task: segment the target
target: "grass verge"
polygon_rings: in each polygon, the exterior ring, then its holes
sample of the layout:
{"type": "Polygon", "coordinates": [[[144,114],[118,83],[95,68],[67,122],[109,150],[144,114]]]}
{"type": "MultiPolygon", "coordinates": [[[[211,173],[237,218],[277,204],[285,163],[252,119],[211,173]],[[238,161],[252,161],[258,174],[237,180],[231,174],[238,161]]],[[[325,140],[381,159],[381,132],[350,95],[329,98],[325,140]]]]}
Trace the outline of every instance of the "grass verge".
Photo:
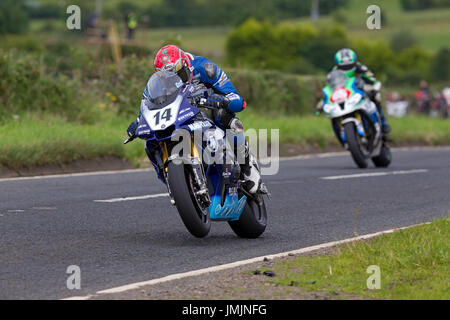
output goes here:
{"type": "Polygon", "coordinates": [[[93,159],[105,156],[125,158],[136,164],[135,160],[142,156],[144,151],[142,143],[135,143],[127,145],[125,149],[122,143],[126,137],[125,130],[128,125],[127,121],[111,118],[94,125],[81,124],[67,121],[59,117],[47,115],[38,117],[34,116],[27,116],[7,123],[0,126],[0,135],[1,139],[0,150],[0,167],[4,166],[10,169],[30,168],[45,165],[56,165],[65,164],[82,159],[93,159]]]}
{"type": "MultiPolygon", "coordinates": [[[[244,124],[245,129],[252,128],[258,129],[269,128],[275,128],[279,129],[280,139],[280,143],[293,143],[303,145],[309,145],[313,144],[318,146],[325,152],[328,147],[339,145],[331,127],[330,120],[324,116],[282,116],[272,117],[265,115],[260,115],[250,107],[248,111],[244,112],[239,116],[244,124]]],[[[446,145],[450,144],[450,123],[449,119],[433,118],[422,116],[409,116],[402,118],[390,118],[389,121],[392,127],[391,137],[393,141],[393,146],[406,145],[446,145]]]]}
{"type": "MultiPolygon", "coordinates": [[[[0,165],[13,169],[28,168],[46,165],[55,165],[66,164],[81,159],[93,159],[105,156],[125,158],[137,166],[145,155],[142,141],[136,141],[125,146],[121,143],[126,137],[125,131],[131,119],[123,119],[116,116],[104,115],[98,123],[92,125],[69,122],[59,117],[51,115],[27,115],[0,125],[0,165]]],[[[302,146],[312,146],[325,152],[329,147],[336,147],[338,144],[327,118],[310,116],[283,116],[271,117],[267,115],[261,115],[251,108],[239,115],[246,129],[279,129],[280,144],[290,143],[302,146]]],[[[392,137],[396,145],[450,145],[450,124],[449,120],[436,119],[410,116],[405,118],[390,120],[393,128],[392,137]]]]}
{"type": "Polygon", "coordinates": [[[276,262],[273,269],[277,277],[272,281],[282,286],[286,286],[286,291],[290,290],[293,286],[312,291],[327,293],[331,296],[341,293],[355,295],[364,298],[387,299],[450,299],[450,272],[449,268],[450,236],[450,222],[448,218],[442,218],[431,223],[403,230],[365,241],[354,242],[335,248],[332,254],[313,256],[307,256],[276,262]],[[366,281],[370,275],[366,271],[372,264],[380,267],[380,289],[368,289],[366,281]]]}

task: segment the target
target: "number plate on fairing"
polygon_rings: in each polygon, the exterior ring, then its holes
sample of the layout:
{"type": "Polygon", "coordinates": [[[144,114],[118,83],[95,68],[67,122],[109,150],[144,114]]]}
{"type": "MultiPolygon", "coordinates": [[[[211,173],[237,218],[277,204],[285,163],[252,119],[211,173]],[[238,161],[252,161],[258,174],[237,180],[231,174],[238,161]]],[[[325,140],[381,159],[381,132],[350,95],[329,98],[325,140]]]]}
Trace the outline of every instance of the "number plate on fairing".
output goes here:
{"type": "Polygon", "coordinates": [[[143,116],[153,131],[163,130],[175,123],[181,103],[183,99],[183,96],[178,96],[172,103],[165,107],[160,109],[152,110],[145,109],[143,112],[143,116]]]}

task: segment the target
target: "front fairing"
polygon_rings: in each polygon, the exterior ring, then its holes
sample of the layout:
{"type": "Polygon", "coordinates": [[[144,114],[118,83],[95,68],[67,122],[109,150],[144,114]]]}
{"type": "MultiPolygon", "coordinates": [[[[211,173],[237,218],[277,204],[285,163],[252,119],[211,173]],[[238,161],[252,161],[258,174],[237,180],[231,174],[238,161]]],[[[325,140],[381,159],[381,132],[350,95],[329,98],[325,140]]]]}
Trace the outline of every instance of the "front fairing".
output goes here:
{"type": "Polygon", "coordinates": [[[173,102],[162,108],[153,110],[149,110],[144,103],[141,106],[139,122],[139,125],[136,132],[136,136],[142,139],[152,139],[159,141],[170,139],[171,135],[165,136],[162,139],[158,137],[157,132],[167,130],[175,131],[177,129],[186,127],[200,111],[196,106],[191,105],[189,98],[192,91],[192,86],[187,84],[179,93],[173,102]]]}
{"type": "Polygon", "coordinates": [[[364,91],[360,90],[355,84],[356,78],[350,78],[345,82],[345,87],[339,88],[339,90],[346,90],[348,94],[347,98],[342,101],[338,102],[333,101],[333,95],[335,91],[332,90],[330,86],[323,88],[324,99],[324,103],[322,107],[324,112],[331,118],[340,117],[353,112],[359,109],[363,109],[367,107],[365,101],[366,103],[365,95],[364,91]]]}

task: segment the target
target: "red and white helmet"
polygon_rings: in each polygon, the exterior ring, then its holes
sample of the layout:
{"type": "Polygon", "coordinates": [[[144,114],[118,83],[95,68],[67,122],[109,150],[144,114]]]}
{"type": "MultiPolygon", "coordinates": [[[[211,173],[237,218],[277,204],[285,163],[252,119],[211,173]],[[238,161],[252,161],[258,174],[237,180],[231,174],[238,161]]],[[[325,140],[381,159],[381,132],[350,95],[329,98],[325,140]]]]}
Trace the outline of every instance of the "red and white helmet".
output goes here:
{"type": "Polygon", "coordinates": [[[188,54],[175,45],[166,45],[159,50],[155,57],[154,64],[155,71],[159,71],[163,70],[176,72],[183,82],[187,83],[191,83],[193,78],[193,68],[188,54]]]}

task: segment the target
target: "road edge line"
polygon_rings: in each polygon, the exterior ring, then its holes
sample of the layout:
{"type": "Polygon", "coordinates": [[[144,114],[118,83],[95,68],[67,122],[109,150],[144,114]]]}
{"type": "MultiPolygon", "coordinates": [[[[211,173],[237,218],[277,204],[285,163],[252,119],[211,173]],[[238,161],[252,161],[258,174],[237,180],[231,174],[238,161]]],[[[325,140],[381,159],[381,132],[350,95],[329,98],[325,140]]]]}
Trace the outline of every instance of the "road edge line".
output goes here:
{"type": "Polygon", "coordinates": [[[94,294],[90,294],[85,296],[77,296],[61,299],[62,300],[86,300],[101,295],[118,293],[138,289],[144,286],[154,285],[175,280],[196,276],[208,273],[220,271],[242,266],[258,262],[262,262],[266,259],[273,259],[286,257],[294,255],[302,254],[311,252],[326,248],[332,247],[355,241],[364,240],[387,234],[431,223],[432,222],[426,222],[408,226],[395,228],[359,236],[336,241],[329,242],[284,252],[280,253],[261,256],[244,260],[237,261],[225,264],[194,270],[186,272],[173,274],[159,278],[149,280],[98,291],[94,294]]]}
{"type": "MultiPolygon", "coordinates": [[[[58,178],[75,177],[91,176],[98,175],[105,175],[127,173],[149,172],[154,171],[152,167],[142,168],[118,170],[101,171],[83,172],[72,173],[62,174],[44,175],[30,176],[14,177],[6,178],[0,178],[0,182],[17,181],[25,180],[44,179],[58,178]]],[[[330,152],[299,155],[295,156],[279,157],[280,161],[300,160],[305,159],[327,158],[332,157],[348,155],[348,151],[340,151],[336,152],[330,152]]],[[[406,151],[439,150],[449,150],[450,146],[438,146],[422,147],[400,147],[392,148],[393,151],[406,151]]],[[[258,161],[265,161],[270,160],[270,158],[263,158],[258,161]]]]}

